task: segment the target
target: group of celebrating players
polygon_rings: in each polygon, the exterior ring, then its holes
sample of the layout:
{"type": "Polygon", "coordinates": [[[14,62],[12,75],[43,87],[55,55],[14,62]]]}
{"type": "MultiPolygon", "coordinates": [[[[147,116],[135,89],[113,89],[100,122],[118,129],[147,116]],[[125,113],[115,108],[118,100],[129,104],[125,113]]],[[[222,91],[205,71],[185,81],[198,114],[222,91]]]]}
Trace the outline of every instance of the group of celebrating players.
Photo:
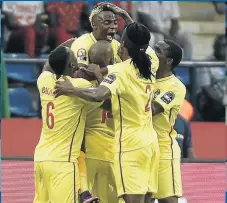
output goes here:
{"type": "Polygon", "coordinates": [[[35,151],[34,159],[35,181],[35,194],[34,203],[75,203],[79,202],[86,203],[92,202],[113,203],[123,202],[128,203],[151,203],[156,199],[161,203],[177,203],[178,197],[182,196],[182,187],[180,165],[180,149],[176,140],[176,133],[173,128],[178,113],[185,96],[186,91],[185,86],[173,75],[173,70],[181,61],[183,52],[181,46],[170,40],[159,41],[153,49],[149,46],[150,32],[144,25],[134,22],[126,11],[110,3],[103,2],[96,5],[91,12],[90,21],[94,32],[85,34],[78,38],[68,40],[52,51],[46,64],[38,79],[37,83],[40,94],[42,110],[42,130],[40,139],[35,151]],[[127,25],[122,34],[121,43],[117,42],[114,38],[117,28],[117,16],[123,17],[127,25]]]}

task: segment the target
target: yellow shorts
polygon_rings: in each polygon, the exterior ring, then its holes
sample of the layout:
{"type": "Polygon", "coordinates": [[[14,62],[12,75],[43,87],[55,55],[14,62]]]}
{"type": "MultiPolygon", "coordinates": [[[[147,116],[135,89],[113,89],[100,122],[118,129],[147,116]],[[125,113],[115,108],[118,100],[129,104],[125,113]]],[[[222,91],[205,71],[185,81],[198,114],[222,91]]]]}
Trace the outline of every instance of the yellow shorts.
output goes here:
{"type": "Polygon", "coordinates": [[[78,165],[77,163],[63,162],[35,162],[34,168],[35,172],[35,194],[34,203],[48,203],[52,202],[57,203],[75,203],[79,202],[78,199],[78,194],[80,186],[80,181],[78,165]]]}
{"type": "Polygon", "coordinates": [[[181,172],[181,168],[180,159],[174,159],[170,160],[160,160],[159,163],[158,191],[155,195],[154,193],[154,198],[159,199],[160,199],[173,196],[181,197],[182,195],[182,187],[181,172]]]}
{"type": "Polygon", "coordinates": [[[154,141],[152,144],[140,149],[126,152],[116,153],[114,160],[114,171],[117,188],[118,197],[121,197],[125,194],[145,194],[149,192],[154,193],[152,192],[157,192],[158,186],[158,178],[159,156],[160,158],[159,150],[158,141],[154,141]]]}
{"type": "Polygon", "coordinates": [[[100,199],[100,203],[117,203],[118,201],[114,176],[113,171],[113,163],[96,159],[86,158],[87,173],[88,185],[89,188],[92,192],[94,196],[98,196],[100,199]]]}

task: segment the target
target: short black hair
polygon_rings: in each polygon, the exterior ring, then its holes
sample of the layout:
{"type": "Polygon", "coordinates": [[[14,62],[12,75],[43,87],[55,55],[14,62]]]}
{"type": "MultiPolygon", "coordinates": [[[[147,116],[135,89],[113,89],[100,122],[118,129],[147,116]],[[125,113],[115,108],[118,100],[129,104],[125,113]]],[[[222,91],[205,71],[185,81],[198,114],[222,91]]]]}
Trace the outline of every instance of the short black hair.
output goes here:
{"type": "Polygon", "coordinates": [[[56,75],[62,75],[67,65],[68,65],[69,55],[70,54],[67,48],[68,47],[63,46],[55,49],[50,53],[49,58],[49,64],[50,66],[54,71],[56,75]]]}
{"type": "Polygon", "coordinates": [[[179,66],[180,61],[182,60],[183,54],[183,50],[180,45],[172,40],[164,40],[165,43],[169,45],[168,52],[168,57],[172,58],[173,59],[172,68],[173,70],[178,64],[179,66]]]}

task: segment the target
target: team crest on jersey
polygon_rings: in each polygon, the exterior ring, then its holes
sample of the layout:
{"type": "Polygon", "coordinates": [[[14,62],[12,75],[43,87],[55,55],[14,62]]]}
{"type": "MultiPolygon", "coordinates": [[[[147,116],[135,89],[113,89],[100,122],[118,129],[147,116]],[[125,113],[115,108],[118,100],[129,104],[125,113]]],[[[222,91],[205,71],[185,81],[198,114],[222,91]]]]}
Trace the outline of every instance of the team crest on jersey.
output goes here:
{"type": "Polygon", "coordinates": [[[160,89],[157,89],[154,93],[153,99],[157,99],[156,98],[160,93],[160,89]]]}
{"type": "Polygon", "coordinates": [[[172,102],[175,97],[175,94],[172,92],[170,91],[166,93],[161,97],[161,100],[167,104],[171,103],[171,100],[172,102]]]}
{"type": "Polygon", "coordinates": [[[86,61],[87,59],[87,55],[86,57],[87,53],[86,55],[86,50],[82,48],[78,50],[77,55],[77,59],[79,60],[86,61]]]}
{"type": "Polygon", "coordinates": [[[102,81],[107,83],[109,84],[112,84],[116,79],[116,75],[112,74],[109,75],[102,81]]]}

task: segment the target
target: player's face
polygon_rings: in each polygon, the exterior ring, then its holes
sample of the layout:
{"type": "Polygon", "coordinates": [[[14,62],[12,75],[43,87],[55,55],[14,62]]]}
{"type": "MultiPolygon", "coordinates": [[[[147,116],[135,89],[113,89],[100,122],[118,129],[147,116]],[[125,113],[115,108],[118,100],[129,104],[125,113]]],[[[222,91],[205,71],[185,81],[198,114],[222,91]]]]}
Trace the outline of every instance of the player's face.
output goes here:
{"type": "Polygon", "coordinates": [[[113,12],[109,11],[103,11],[97,16],[98,22],[98,23],[96,31],[98,35],[99,40],[106,40],[110,42],[113,40],[115,34],[116,34],[118,26],[117,19],[116,15],[113,12]]]}
{"type": "Polygon", "coordinates": [[[73,76],[76,70],[77,71],[79,69],[76,56],[75,55],[71,49],[70,52],[70,56],[69,61],[70,59],[69,68],[68,66],[69,70],[70,76],[73,76]]]}
{"type": "Polygon", "coordinates": [[[165,64],[171,63],[172,59],[171,61],[168,57],[168,51],[169,45],[163,41],[159,41],[156,45],[155,43],[154,49],[156,54],[159,59],[160,66],[167,65],[165,64]]]}

